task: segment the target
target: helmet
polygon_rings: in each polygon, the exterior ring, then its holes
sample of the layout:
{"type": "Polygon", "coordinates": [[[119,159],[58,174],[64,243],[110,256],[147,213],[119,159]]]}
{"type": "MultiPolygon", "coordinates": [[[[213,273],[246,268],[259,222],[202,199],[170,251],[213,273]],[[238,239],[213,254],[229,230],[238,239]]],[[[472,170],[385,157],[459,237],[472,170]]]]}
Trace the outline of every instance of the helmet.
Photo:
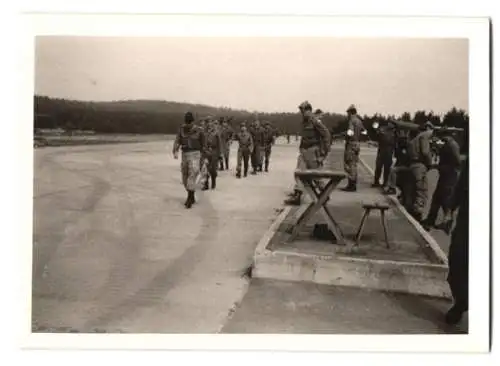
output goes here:
{"type": "Polygon", "coordinates": [[[185,122],[188,123],[192,122],[194,121],[194,117],[192,113],[188,111],[185,115],[184,118],[185,122]]]}
{"type": "Polygon", "coordinates": [[[299,109],[304,110],[312,110],[312,106],[311,105],[308,101],[305,101],[301,103],[298,107],[299,109]]]}

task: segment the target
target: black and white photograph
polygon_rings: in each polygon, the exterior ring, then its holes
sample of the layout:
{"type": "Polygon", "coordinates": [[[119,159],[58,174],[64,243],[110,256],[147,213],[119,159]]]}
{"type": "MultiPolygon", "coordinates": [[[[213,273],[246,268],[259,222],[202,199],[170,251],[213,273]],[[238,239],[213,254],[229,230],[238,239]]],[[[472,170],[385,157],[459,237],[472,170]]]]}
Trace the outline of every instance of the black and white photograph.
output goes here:
{"type": "MultiPolygon", "coordinates": [[[[419,35],[418,19],[407,20],[417,31],[389,34],[390,21],[405,23],[405,19],[388,20],[382,28],[375,18],[365,33],[271,32],[264,25],[255,32],[244,32],[236,20],[221,31],[215,20],[206,26],[186,22],[191,33],[98,32],[104,21],[98,19],[89,34],[44,32],[32,35],[32,102],[27,101],[32,123],[32,243],[25,243],[30,249],[30,332],[32,336],[97,335],[249,335],[253,337],[297,335],[331,336],[432,335],[450,347],[459,346],[452,337],[477,335],[487,340],[487,329],[472,326],[474,318],[486,328],[489,317],[488,239],[484,237],[468,247],[474,220],[489,221],[489,203],[468,197],[474,180],[477,189],[489,192],[489,177],[478,175],[478,169],[488,165],[478,133],[489,130],[488,101],[474,96],[474,72],[488,69],[488,57],[477,58],[474,40],[461,31],[419,35]],[[477,296],[469,295],[469,288],[482,292],[477,296]]],[[[481,28],[479,33],[488,45],[487,19],[465,20],[462,28],[456,18],[453,29],[481,28]]],[[[314,28],[314,19],[306,19],[302,29],[314,28]]],[[[318,23],[335,26],[335,18],[318,23]]],[[[387,350],[397,351],[395,344],[385,344],[387,350]]],[[[489,96],[487,83],[481,95],[489,96]]]]}

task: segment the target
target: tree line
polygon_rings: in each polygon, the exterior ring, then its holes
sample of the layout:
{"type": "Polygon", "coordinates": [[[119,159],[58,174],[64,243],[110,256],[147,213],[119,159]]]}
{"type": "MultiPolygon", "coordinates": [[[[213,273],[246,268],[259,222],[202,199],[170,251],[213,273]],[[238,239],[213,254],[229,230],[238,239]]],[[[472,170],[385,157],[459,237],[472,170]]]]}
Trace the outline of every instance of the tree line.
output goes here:
{"type": "MultiPolygon", "coordinates": [[[[299,132],[301,121],[297,113],[263,113],[197,104],[149,100],[135,100],[100,102],[87,102],[41,96],[34,96],[34,129],[62,129],[68,132],[77,130],[92,131],[96,133],[167,134],[177,133],[178,127],[183,123],[185,111],[192,111],[197,119],[210,115],[217,117],[232,117],[231,124],[236,128],[242,121],[252,121],[256,116],[261,120],[271,121],[281,134],[295,134],[299,132]]],[[[371,116],[361,115],[365,128],[371,131],[371,125],[376,121],[383,124],[390,120],[401,120],[421,124],[430,119],[435,125],[464,128],[468,132],[469,116],[464,110],[453,108],[441,117],[431,112],[420,110],[412,114],[406,112],[399,116],[375,114],[371,116]]],[[[337,113],[324,113],[322,120],[332,133],[336,134],[345,131],[347,122],[346,115],[337,113]]]]}

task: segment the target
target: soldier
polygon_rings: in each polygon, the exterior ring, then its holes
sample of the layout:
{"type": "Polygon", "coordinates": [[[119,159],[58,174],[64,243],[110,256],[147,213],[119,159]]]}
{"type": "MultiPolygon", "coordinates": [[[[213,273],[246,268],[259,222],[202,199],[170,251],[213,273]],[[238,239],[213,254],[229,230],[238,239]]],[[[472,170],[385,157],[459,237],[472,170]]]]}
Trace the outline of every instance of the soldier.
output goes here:
{"type": "Polygon", "coordinates": [[[199,172],[200,167],[201,151],[204,145],[204,135],[202,129],[193,124],[194,118],[191,112],[187,112],[185,115],[185,123],[181,126],[174,142],[173,151],[174,158],[178,160],[178,152],[180,147],[182,151],[181,162],[182,182],[188,194],[185,203],[185,207],[189,209],[196,202],[195,198],[196,182],[199,172]]]}
{"type": "Polygon", "coordinates": [[[224,155],[225,169],[228,170],[229,168],[230,152],[231,146],[234,136],[234,131],[230,124],[228,120],[225,120],[223,124],[223,133],[224,155]]]}
{"type": "Polygon", "coordinates": [[[276,132],[275,131],[273,127],[270,123],[271,122],[266,121],[264,124],[264,128],[263,145],[262,150],[264,153],[264,168],[265,172],[268,172],[269,165],[271,152],[272,151],[272,147],[275,143],[276,132]]]}
{"type": "Polygon", "coordinates": [[[217,121],[210,121],[208,124],[208,130],[205,138],[205,142],[203,151],[203,155],[206,161],[207,165],[207,170],[208,174],[204,180],[204,184],[201,190],[208,190],[209,187],[208,182],[209,175],[211,179],[211,189],[216,189],[217,165],[222,145],[219,133],[217,127],[217,121]]]}
{"type": "Polygon", "coordinates": [[[389,121],[388,125],[379,127],[376,121],[374,125],[376,133],[378,145],[376,161],[376,165],[373,187],[380,187],[380,178],[383,168],[383,187],[387,187],[390,170],[393,162],[392,161],[394,153],[396,140],[395,131],[395,126],[393,122],[389,121]]]}
{"type": "Polygon", "coordinates": [[[261,154],[262,156],[261,148],[263,141],[264,137],[263,130],[260,124],[260,120],[255,120],[252,124],[249,131],[252,136],[253,142],[253,150],[251,156],[252,170],[251,174],[256,175],[258,171],[262,171],[262,161],[261,154]]]}
{"type": "Polygon", "coordinates": [[[468,259],[469,247],[469,166],[468,156],[462,164],[461,172],[451,200],[451,208],[452,212],[458,211],[454,229],[452,233],[448,257],[449,270],[447,280],[453,297],[454,303],[447,313],[445,319],[448,324],[457,324],[461,319],[464,312],[468,311],[469,263],[468,259]]]}
{"type": "Polygon", "coordinates": [[[426,207],[428,198],[428,186],[427,173],[432,164],[432,158],[430,146],[430,140],[433,134],[433,126],[429,120],[421,128],[421,132],[408,143],[408,153],[410,161],[410,169],[413,188],[413,201],[410,213],[418,222],[422,222],[423,211],[426,207]]]}
{"type": "Polygon", "coordinates": [[[348,119],[348,127],[346,135],[344,158],[344,169],[348,176],[348,183],[346,187],[342,188],[343,191],[349,192],[353,192],[357,190],[357,166],[359,159],[361,134],[367,134],[360,118],[358,116],[356,107],[352,105],[347,109],[348,119]]]}
{"type": "Polygon", "coordinates": [[[240,133],[236,134],[235,138],[238,142],[237,162],[236,175],[237,178],[241,178],[241,166],[243,160],[244,177],[247,177],[249,160],[251,153],[253,150],[253,139],[251,135],[247,129],[246,124],[242,123],[240,133]]]}
{"type": "Polygon", "coordinates": [[[438,214],[441,207],[445,218],[449,217],[452,194],[459,177],[459,171],[461,163],[460,154],[460,147],[454,138],[448,134],[442,138],[444,143],[439,150],[439,159],[438,166],[439,178],[434,192],[432,198],[430,210],[423,224],[424,229],[429,230],[434,227],[438,214]]]}
{"type": "MultiPolygon", "coordinates": [[[[330,141],[331,137],[329,131],[324,125],[312,112],[312,106],[307,100],[299,105],[299,109],[302,115],[302,126],[301,141],[299,146],[300,152],[299,158],[297,164],[297,169],[317,169],[322,167],[324,161],[330,150],[331,146],[330,141]]],[[[283,203],[291,205],[300,205],[302,193],[300,186],[296,184],[294,188],[294,193],[283,203]]]]}

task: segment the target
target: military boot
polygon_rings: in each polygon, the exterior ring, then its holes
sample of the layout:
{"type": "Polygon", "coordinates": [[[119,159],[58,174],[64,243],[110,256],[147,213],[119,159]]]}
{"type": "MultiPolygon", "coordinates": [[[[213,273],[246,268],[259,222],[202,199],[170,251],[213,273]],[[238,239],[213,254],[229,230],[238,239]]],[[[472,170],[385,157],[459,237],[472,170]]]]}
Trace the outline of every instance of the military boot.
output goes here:
{"type": "Polygon", "coordinates": [[[203,191],[205,191],[209,189],[208,180],[208,178],[207,178],[204,183],[203,187],[202,188],[203,191]]]}
{"type": "Polygon", "coordinates": [[[247,177],[248,171],[248,169],[245,169],[244,172],[244,177],[247,177]]]}
{"type": "Polygon", "coordinates": [[[265,172],[268,172],[268,168],[269,164],[267,161],[265,164],[265,172]]]}
{"type": "Polygon", "coordinates": [[[188,191],[188,197],[185,204],[185,207],[189,209],[189,208],[193,207],[192,206],[195,202],[194,191],[188,191]]]}
{"type": "Polygon", "coordinates": [[[241,172],[239,171],[237,171],[236,176],[236,178],[241,178],[241,172]]]}
{"type": "Polygon", "coordinates": [[[229,170],[229,158],[225,158],[225,169],[228,170],[229,170]]]}
{"type": "Polygon", "coordinates": [[[357,190],[356,183],[355,181],[351,180],[349,180],[347,186],[341,189],[342,191],[349,192],[355,192],[357,190]]]}
{"type": "Polygon", "coordinates": [[[216,177],[214,176],[212,177],[211,178],[211,188],[213,191],[216,187],[216,177]]]}
{"type": "Polygon", "coordinates": [[[397,193],[396,189],[394,188],[388,188],[384,193],[387,195],[396,195],[397,193]]]}
{"type": "Polygon", "coordinates": [[[297,206],[301,204],[301,198],[302,192],[298,191],[295,191],[294,195],[290,197],[284,201],[284,204],[288,205],[292,205],[297,206]]]}

